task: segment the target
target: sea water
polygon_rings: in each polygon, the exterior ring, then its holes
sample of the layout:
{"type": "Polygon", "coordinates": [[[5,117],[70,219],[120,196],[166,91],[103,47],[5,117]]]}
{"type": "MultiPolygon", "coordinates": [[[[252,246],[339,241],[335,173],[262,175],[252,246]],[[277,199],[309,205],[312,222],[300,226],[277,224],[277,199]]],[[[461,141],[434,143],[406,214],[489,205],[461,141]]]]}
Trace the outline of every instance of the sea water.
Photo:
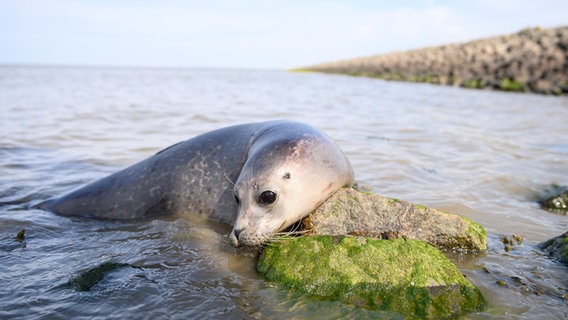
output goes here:
{"type": "Polygon", "coordinates": [[[568,230],[568,216],[543,211],[535,201],[555,185],[568,185],[568,98],[384,81],[375,79],[273,70],[238,70],[4,66],[0,68],[0,318],[52,319],[85,318],[145,318],[270,319],[373,318],[387,315],[331,301],[323,301],[279,288],[256,274],[254,258],[235,255],[228,244],[230,227],[193,214],[183,218],[161,218],[143,221],[104,221],[62,216],[29,208],[40,201],[62,194],[150,156],[161,149],[204,132],[234,124],[277,119],[300,120],[323,130],[339,144],[353,164],[358,185],[378,193],[466,216],[482,224],[488,232],[488,251],[476,254],[450,254],[450,258],[483,293],[489,303],[485,311],[466,316],[475,319],[568,319],[568,268],[543,255],[537,244],[568,230]],[[117,268],[84,292],[68,284],[72,278],[104,263],[120,263],[132,266],[117,268]],[[501,238],[519,234],[524,240],[506,251],[501,238]],[[16,235],[25,228],[25,241],[17,241],[16,235]]]}

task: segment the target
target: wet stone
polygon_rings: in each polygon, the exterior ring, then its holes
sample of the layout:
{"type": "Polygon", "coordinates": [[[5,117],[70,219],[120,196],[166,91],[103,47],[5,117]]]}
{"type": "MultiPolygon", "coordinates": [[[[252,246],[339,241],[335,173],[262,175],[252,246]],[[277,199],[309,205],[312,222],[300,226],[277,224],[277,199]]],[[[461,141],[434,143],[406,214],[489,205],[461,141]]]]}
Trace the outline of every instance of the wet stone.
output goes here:
{"type": "Polygon", "coordinates": [[[544,250],[548,255],[557,260],[567,265],[568,267],[568,231],[563,234],[559,236],[553,238],[540,244],[540,248],[544,250]]]}
{"type": "Polygon", "coordinates": [[[323,235],[352,235],[385,239],[401,238],[422,240],[442,250],[461,251],[481,251],[487,249],[486,232],[482,226],[467,218],[433,209],[401,200],[389,198],[371,193],[361,192],[351,188],[343,188],[327,200],[313,213],[303,221],[305,228],[312,230],[312,234],[323,235]]]}
{"type": "Polygon", "coordinates": [[[546,210],[555,213],[568,215],[568,188],[559,189],[561,187],[556,187],[560,190],[557,193],[545,199],[539,201],[542,208],[546,210]]]}

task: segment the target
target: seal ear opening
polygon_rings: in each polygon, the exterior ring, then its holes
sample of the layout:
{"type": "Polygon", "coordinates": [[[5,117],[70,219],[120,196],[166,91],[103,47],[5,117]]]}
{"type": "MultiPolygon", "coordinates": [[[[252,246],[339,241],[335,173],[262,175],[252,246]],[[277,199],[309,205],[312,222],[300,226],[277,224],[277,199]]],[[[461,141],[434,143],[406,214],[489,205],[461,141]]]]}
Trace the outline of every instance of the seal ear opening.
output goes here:
{"type": "Polygon", "coordinates": [[[282,178],[285,179],[289,179],[291,178],[291,174],[289,172],[285,172],[282,178]]]}

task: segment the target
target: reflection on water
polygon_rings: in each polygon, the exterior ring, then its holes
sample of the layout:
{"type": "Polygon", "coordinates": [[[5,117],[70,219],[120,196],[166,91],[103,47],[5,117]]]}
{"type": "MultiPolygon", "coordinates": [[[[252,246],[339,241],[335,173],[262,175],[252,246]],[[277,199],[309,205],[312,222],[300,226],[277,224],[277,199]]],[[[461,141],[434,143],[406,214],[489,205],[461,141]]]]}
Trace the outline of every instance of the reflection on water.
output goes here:
{"type": "Polygon", "coordinates": [[[461,214],[480,222],[489,232],[489,250],[483,254],[451,256],[466,276],[483,291],[490,305],[485,312],[468,316],[473,319],[500,318],[567,318],[568,269],[543,256],[536,244],[568,230],[568,217],[540,210],[533,201],[536,194],[554,184],[568,186],[568,99],[564,98],[463,89],[338,76],[288,73],[282,71],[1,67],[0,76],[0,318],[63,318],[100,315],[116,317],[299,318],[343,317],[372,318],[380,314],[328,301],[319,301],[283,291],[256,275],[254,258],[235,256],[227,245],[228,227],[196,216],[128,222],[97,221],[64,217],[29,209],[30,205],[77,187],[144,158],[169,145],[204,132],[231,124],[286,118],[307,122],[327,132],[345,150],[353,165],[358,183],[382,194],[461,214]],[[128,263],[137,267],[114,270],[88,292],[78,292],[65,285],[72,277],[104,262],[128,263]],[[515,233],[525,240],[507,253],[500,239],[515,233]],[[25,228],[25,242],[15,241],[17,232],[25,228]]]}

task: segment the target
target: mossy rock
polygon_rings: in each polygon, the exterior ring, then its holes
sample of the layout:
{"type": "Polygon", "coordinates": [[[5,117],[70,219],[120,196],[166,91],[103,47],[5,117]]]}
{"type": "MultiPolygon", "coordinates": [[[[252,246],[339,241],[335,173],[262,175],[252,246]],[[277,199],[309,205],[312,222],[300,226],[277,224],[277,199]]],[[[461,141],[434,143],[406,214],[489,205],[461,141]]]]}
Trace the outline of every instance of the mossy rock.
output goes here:
{"type": "Polygon", "coordinates": [[[476,222],[461,216],[437,210],[402,200],[385,197],[371,193],[361,192],[351,188],[342,188],[326,201],[303,221],[304,228],[311,230],[313,234],[322,235],[352,235],[385,239],[389,239],[401,237],[425,241],[439,249],[451,251],[482,251],[487,249],[487,235],[485,229],[476,222]]]}
{"type": "Polygon", "coordinates": [[[279,283],[287,288],[294,289],[322,299],[337,300],[363,307],[394,312],[410,317],[433,318],[446,318],[469,312],[480,310],[484,304],[484,297],[438,249],[422,241],[401,239],[387,240],[348,236],[313,236],[287,239],[272,243],[264,249],[256,269],[268,279],[279,283]]]}
{"type": "Polygon", "coordinates": [[[567,265],[568,267],[568,232],[565,233],[557,237],[551,239],[540,244],[540,246],[548,255],[557,260],[567,265]]]}

